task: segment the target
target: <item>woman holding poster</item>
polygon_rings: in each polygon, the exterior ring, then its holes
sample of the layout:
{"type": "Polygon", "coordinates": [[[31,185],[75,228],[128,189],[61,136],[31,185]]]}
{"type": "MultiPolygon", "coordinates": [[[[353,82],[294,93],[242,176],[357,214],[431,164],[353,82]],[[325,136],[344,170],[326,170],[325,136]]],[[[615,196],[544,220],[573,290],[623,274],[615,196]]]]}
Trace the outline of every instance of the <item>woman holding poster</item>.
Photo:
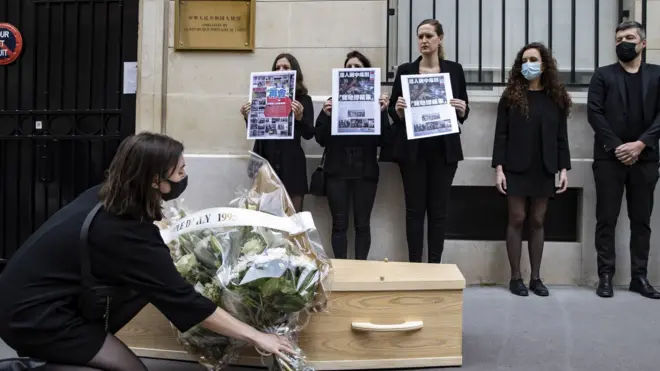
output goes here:
{"type": "MultiPolygon", "coordinates": [[[[445,73],[449,75],[453,95],[456,99],[450,99],[448,103],[455,109],[458,122],[464,123],[469,113],[467,90],[463,68],[460,64],[445,59],[442,43],[444,36],[442,25],[436,19],[426,19],[417,26],[417,45],[422,56],[413,62],[402,64],[397,70],[388,111],[393,123],[393,157],[398,162],[402,180],[406,204],[406,236],[408,243],[409,258],[411,262],[421,262],[424,245],[424,218],[428,215],[428,263],[440,263],[445,239],[445,223],[449,193],[459,161],[464,160],[459,133],[432,136],[415,139],[408,139],[405,110],[409,109],[407,102],[403,97],[402,76],[445,73]]],[[[442,89],[438,93],[431,83],[427,91],[418,91],[418,95],[429,94],[438,95],[438,101],[447,92],[442,89]]],[[[435,121],[436,126],[444,126],[443,121],[435,121]]]]}
{"type": "Polygon", "coordinates": [[[567,133],[567,120],[571,106],[571,98],[559,78],[556,63],[549,49],[540,43],[532,43],[522,48],[515,59],[506,88],[499,102],[495,133],[492,165],[496,170],[496,186],[499,192],[507,196],[508,206],[507,249],[511,270],[510,290],[514,295],[527,296],[528,290],[521,277],[520,265],[523,224],[529,217],[529,233],[528,244],[531,273],[528,289],[540,296],[548,296],[549,292],[540,279],[540,270],[544,241],[544,221],[549,198],[567,190],[567,172],[571,167],[567,133]],[[560,172],[558,191],[555,187],[555,175],[560,172]]]}
{"type": "MultiPolygon", "coordinates": [[[[379,167],[377,161],[377,150],[385,141],[389,132],[389,121],[387,111],[389,100],[386,94],[374,98],[379,99],[380,117],[380,135],[332,135],[332,116],[338,114],[333,108],[333,101],[331,97],[325,102],[322,112],[317,117],[315,139],[325,149],[323,170],[325,175],[326,194],[332,217],[332,244],[335,259],[347,259],[347,235],[350,199],[353,198],[353,212],[355,236],[355,257],[359,260],[367,260],[371,244],[370,219],[375,200],[379,175],[379,167]]],[[[354,51],[347,54],[344,68],[355,69],[371,68],[371,62],[361,53],[354,51]]],[[[345,82],[346,92],[360,83],[352,78],[345,82]]]]}
{"type": "MultiPolygon", "coordinates": [[[[312,100],[305,85],[302,71],[299,63],[295,57],[287,53],[276,56],[272,66],[272,71],[296,71],[295,78],[295,98],[291,103],[292,112],[295,118],[293,130],[293,134],[286,139],[274,137],[276,139],[259,139],[255,140],[253,151],[269,162],[283,183],[292,201],[297,212],[302,211],[304,197],[308,192],[307,166],[305,154],[301,144],[301,138],[308,140],[314,138],[314,110],[312,100]]],[[[251,101],[241,107],[240,111],[248,124],[250,115],[257,114],[257,111],[266,109],[262,107],[252,107],[251,101]]],[[[278,129],[275,124],[274,133],[278,129]]]]}
{"type": "MultiPolygon", "coordinates": [[[[463,158],[462,148],[459,133],[455,133],[417,138],[407,135],[406,111],[409,107],[403,96],[402,79],[403,75],[448,74],[450,81],[438,82],[420,85],[416,96],[433,95],[438,102],[450,92],[455,99],[449,99],[448,103],[454,108],[458,122],[462,123],[467,119],[469,111],[465,77],[462,66],[458,63],[444,59],[443,40],[444,34],[442,26],[436,19],[426,19],[417,26],[418,46],[421,56],[413,62],[405,63],[398,67],[392,90],[392,96],[389,106],[389,113],[393,121],[393,156],[399,165],[404,187],[406,210],[406,231],[410,262],[422,262],[425,217],[428,213],[428,263],[440,263],[444,246],[446,212],[451,187],[458,164],[463,158]],[[451,89],[443,89],[450,82],[451,89]]],[[[428,119],[432,127],[441,129],[446,126],[445,121],[428,119]]]]}

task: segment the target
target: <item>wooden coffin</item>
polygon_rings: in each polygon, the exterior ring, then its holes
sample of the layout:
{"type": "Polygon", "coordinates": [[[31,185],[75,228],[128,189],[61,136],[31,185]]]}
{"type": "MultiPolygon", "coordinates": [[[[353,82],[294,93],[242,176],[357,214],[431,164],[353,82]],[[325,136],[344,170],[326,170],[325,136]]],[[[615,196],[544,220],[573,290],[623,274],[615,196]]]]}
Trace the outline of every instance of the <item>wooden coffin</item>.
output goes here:
{"type": "MultiPolygon", "coordinates": [[[[431,264],[373,261],[333,260],[334,274],[328,312],[313,314],[308,325],[299,337],[299,344],[314,367],[319,370],[401,368],[452,366],[462,366],[462,308],[465,279],[455,264],[431,264]]],[[[152,306],[148,306],[117,335],[139,356],[183,360],[193,360],[178,344],[168,321],[152,306]]],[[[246,350],[237,364],[249,366],[263,366],[261,358],[253,351],[246,350]]]]}

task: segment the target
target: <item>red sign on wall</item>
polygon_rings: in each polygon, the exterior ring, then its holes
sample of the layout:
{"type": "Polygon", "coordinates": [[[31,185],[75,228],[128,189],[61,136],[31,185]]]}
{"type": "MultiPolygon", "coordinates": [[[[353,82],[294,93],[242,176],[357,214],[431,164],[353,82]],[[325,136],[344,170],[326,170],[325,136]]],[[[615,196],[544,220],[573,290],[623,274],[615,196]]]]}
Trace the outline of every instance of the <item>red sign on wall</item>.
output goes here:
{"type": "Polygon", "coordinates": [[[22,51],[23,45],[23,39],[21,34],[16,27],[8,23],[0,23],[0,65],[9,65],[18,59],[22,51]]]}

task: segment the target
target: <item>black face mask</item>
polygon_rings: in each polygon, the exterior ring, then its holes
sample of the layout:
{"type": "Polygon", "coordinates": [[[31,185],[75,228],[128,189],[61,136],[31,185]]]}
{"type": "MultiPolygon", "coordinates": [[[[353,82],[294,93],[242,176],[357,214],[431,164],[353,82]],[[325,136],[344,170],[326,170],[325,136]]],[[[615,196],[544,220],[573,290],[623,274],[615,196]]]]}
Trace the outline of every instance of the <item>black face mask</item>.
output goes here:
{"type": "Polygon", "coordinates": [[[631,61],[635,59],[639,54],[636,50],[636,43],[628,42],[623,42],[619,43],[616,47],[616,52],[618,59],[622,62],[626,63],[631,61]]]}
{"type": "Polygon", "coordinates": [[[162,194],[163,201],[169,201],[173,200],[177,198],[184,192],[187,187],[188,183],[188,176],[187,176],[178,182],[174,182],[168,179],[164,180],[169,183],[170,187],[170,192],[166,194],[162,194]]]}

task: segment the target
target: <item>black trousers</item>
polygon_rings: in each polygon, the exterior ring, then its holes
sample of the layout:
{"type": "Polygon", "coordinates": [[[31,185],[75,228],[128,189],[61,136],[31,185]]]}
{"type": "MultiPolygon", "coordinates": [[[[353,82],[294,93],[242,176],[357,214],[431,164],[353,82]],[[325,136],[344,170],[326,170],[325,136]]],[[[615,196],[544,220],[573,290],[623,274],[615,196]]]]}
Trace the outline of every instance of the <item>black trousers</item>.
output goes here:
{"type": "Polygon", "coordinates": [[[632,276],[646,276],[650,246],[650,239],[651,233],[650,222],[653,206],[655,189],[659,176],[657,162],[640,162],[631,166],[627,166],[617,161],[596,160],[592,164],[597,195],[595,243],[597,252],[598,275],[608,274],[615,275],[615,230],[625,188],[628,216],[630,220],[630,238],[631,272],[632,276]]]}
{"type": "Polygon", "coordinates": [[[399,163],[404,189],[406,213],[406,233],[410,262],[422,262],[425,218],[428,217],[428,263],[440,263],[444,247],[446,216],[451,187],[457,168],[457,163],[446,163],[443,152],[438,150],[429,150],[423,151],[421,149],[416,162],[407,161],[399,163]]]}
{"type": "Polygon", "coordinates": [[[355,257],[359,260],[366,260],[370,249],[371,241],[370,219],[375,200],[377,189],[377,180],[363,179],[343,179],[329,176],[326,180],[326,193],[332,218],[332,246],[336,259],[347,259],[347,234],[349,219],[350,200],[353,199],[353,213],[355,236],[355,257]]]}

